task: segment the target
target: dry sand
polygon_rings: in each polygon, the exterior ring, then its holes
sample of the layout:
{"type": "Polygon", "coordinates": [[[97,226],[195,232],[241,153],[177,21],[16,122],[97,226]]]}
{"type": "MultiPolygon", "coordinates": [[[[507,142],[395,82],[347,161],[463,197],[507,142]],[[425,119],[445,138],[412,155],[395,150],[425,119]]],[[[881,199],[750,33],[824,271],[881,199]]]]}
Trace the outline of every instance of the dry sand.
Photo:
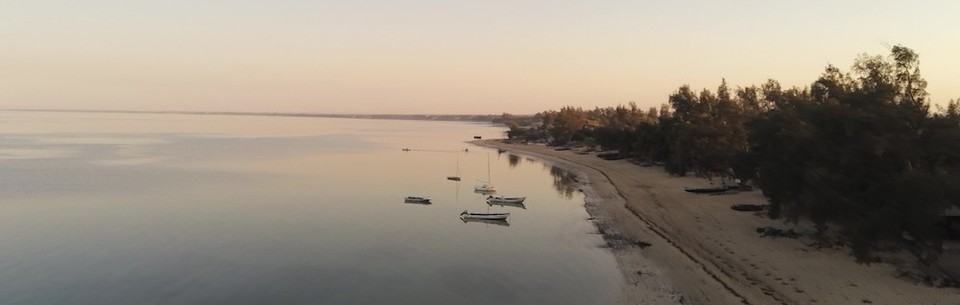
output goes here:
{"type": "Polygon", "coordinates": [[[643,167],[624,160],[610,161],[572,151],[559,151],[540,145],[507,144],[497,140],[474,141],[478,145],[505,149],[513,153],[524,154],[549,162],[577,173],[585,194],[587,211],[594,217],[597,226],[607,237],[625,280],[620,304],[960,304],[960,289],[936,288],[898,277],[896,268],[888,264],[858,265],[844,248],[819,249],[809,246],[814,241],[807,236],[813,231],[809,226],[784,224],[753,212],[738,212],[729,208],[735,203],[767,203],[759,190],[726,195],[706,195],[683,192],[684,186],[707,186],[709,181],[699,178],[670,176],[659,167],[643,167]],[[795,230],[805,235],[798,239],[760,237],[755,228],[764,226],[795,230]]]}

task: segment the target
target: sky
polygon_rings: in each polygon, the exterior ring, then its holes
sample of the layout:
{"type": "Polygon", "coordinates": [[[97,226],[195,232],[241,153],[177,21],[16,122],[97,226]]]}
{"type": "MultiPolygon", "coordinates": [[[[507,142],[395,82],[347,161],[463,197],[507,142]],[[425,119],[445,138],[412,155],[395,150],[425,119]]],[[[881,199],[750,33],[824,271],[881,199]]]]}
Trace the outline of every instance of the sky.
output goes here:
{"type": "Polygon", "coordinates": [[[859,54],[887,55],[891,46],[899,44],[916,50],[933,104],[943,104],[960,96],[960,1],[681,1],[500,1],[378,1],[214,0],[120,1],[0,0],[0,109],[54,109],[329,113],[474,114],[530,114],[564,106],[603,107],[634,102],[642,107],[659,106],[680,86],[715,89],[724,78],[732,88],[778,79],[784,87],[810,85],[829,63],[847,70],[859,54]]]}

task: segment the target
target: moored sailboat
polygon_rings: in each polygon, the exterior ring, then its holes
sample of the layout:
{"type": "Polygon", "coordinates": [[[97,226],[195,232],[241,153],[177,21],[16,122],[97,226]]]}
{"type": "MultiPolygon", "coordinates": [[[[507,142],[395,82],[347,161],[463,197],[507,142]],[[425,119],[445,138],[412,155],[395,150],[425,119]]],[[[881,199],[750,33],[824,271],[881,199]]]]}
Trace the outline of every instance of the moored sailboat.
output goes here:
{"type": "Polygon", "coordinates": [[[456,175],[454,176],[449,176],[448,175],[447,180],[456,181],[461,181],[459,163],[459,154],[457,154],[456,173],[456,175]]]}
{"type": "Polygon", "coordinates": [[[482,193],[492,193],[496,192],[496,188],[491,184],[492,180],[490,172],[490,166],[489,153],[488,155],[487,166],[488,168],[488,178],[486,182],[475,186],[475,192],[482,193]]]}

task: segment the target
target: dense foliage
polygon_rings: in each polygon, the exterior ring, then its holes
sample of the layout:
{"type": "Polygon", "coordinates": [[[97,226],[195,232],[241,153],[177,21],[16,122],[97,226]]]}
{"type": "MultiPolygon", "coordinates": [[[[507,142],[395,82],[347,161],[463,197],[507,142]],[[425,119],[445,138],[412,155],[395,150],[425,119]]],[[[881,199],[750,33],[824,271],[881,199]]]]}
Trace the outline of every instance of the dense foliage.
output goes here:
{"type": "Polygon", "coordinates": [[[706,177],[734,178],[754,182],[771,202],[770,216],[793,221],[808,219],[816,225],[820,237],[831,226],[837,227],[859,261],[869,261],[873,250],[882,242],[896,242],[904,245],[924,263],[934,262],[941,251],[942,226],[937,225],[945,209],[960,204],[960,101],[952,101],[939,112],[930,112],[925,80],[920,76],[918,55],[908,48],[895,46],[888,57],[861,55],[847,74],[832,65],[808,88],[783,89],[774,79],[761,85],[729,89],[725,81],[714,91],[704,90],[697,92],[684,85],[669,97],[669,104],[646,110],[640,109],[634,104],[589,110],[570,107],[538,113],[524,125],[510,123],[510,138],[564,145],[574,142],[614,150],[651,163],[663,164],[668,172],[677,175],[692,173],[706,177]]]}

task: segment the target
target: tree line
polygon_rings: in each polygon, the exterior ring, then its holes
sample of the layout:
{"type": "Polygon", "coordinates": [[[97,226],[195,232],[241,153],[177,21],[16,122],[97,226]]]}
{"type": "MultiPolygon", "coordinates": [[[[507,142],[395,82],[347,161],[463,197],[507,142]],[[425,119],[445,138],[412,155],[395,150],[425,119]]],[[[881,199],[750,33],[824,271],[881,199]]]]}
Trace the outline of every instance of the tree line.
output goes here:
{"type": "Polygon", "coordinates": [[[509,126],[508,137],[515,140],[543,141],[553,145],[576,143],[617,151],[625,156],[663,166],[670,174],[739,179],[757,186],[769,200],[768,216],[794,222],[804,219],[814,222],[818,237],[824,240],[828,229],[834,226],[860,262],[869,262],[880,245],[894,242],[905,247],[922,262],[928,264],[935,262],[941,252],[945,227],[940,222],[946,209],[960,205],[960,100],[952,100],[943,108],[931,111],[925,81],[920,74],[918,55],[908,47],[893,46],[888,56],[860,55],[847,73],[830,64],[810,86],[784,89],[777,81],[731,89],[724,80],[714,91],[706,89],[695,91],[685,84],[670,95],[667,104],[642,110],[635,104],[587,110],[570,106],[525,117],[504,114],[502,120],[509,126]]]}

